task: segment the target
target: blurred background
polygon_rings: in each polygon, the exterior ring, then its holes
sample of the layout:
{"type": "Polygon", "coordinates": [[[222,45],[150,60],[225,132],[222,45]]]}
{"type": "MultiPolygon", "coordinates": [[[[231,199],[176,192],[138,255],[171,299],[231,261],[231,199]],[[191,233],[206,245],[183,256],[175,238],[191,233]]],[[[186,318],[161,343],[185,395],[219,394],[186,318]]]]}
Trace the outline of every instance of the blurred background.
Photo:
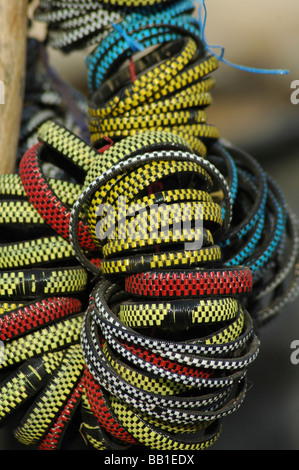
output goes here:
{"type": "MultiPolygon", "coordinates": [[[[223,136],[238,145],[239,143],[253,149],[260,155],[262,150],[265,158],[271,147],[275,153],[285,145],[289,146],[298,139],[299,107],[293,106],[290,100],[292,80],[299,80],[299,34],[298,30],[299,4],[298,0],[287,0],[283,3],[278,0],[252,0],[246,2],[237,0],[206,0],[207,11],[206,40],[211,45],[220,45],[225,48],[225,59],[236,64],[265,69],[278,69],[289,70],[289,74],[280,76],[248,73],[234,68],[222,63],[215,75],[217,87],[213,90],[214,104],[208,110],[209,123],[215,123],[220,129],[223,136]]],[[[88,51],[74,52],[68,55],[49,49],[50,59],[62,76],[87,95],[87,91],[85,58],[88,51]]],[[[34,33],[43,35],[43,28],[37,23],[34,33]]],[[[221,51],[216,49],[216,54],[221,51]]]]}
{"type": "MultiPolygon", "coordinates": [[[[299,219],[299,105],[291,104],[291,83],[299,78],[299,0],[252,0],[248,1],[232,0],[206,0],[208,14],[206,32],[206,38],[209,44],[225,47],[225,59],[240,65],[268,69],[288,69],[289,75],[268,75],[248,73],[223,64],[215,74],[216,86],[213,92],[214,102],[207,112],[209,122],[219,127],[222,137],[240,146],[258,159],[266,171],[276,180],[283,192],[287,202],[299,219]]],[[[299,365],[293,365],[290,360],[291,351],[290,346],[293,340],[299,340],[299,299],[282,311],[261,333],[261,351],[256,361],[249,367],[248,376],[251,386],[244,403],[238,411],[223,420],[223,432],[211,450],[299,450],[299,365]]],[[[85,57],[86,51],[76,52],[66,56],[57,51],[49,50],[51,63],[61,75],[87,96],[85,57]]],[[[0,449],[13,449],[19,447],[5,430],[0,430],[0,449]]],[[[38,24],[33,32],[42,35],[42,28],[38,24]]],[[[77,443],[73,442],[72,447],[76,448],[77,443]]]]}

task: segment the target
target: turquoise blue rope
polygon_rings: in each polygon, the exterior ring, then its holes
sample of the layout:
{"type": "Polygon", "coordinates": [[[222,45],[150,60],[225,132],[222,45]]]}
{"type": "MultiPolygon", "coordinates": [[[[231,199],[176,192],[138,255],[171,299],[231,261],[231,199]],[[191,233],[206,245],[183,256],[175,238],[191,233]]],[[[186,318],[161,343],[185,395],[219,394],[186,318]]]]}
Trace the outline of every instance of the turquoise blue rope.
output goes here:
{"type": "MultiPolygon", "coordinates": [[[[284,240],[284,236],[286,228],[287,214],[283,196],[273,181],[270,182],[277,194],[276,196],[273,190],[268,186],[267,196],[268,204],[271,202],[276,213],[274,219],[275,219],[270,240],[264,251],[259,255],[254,255],[255,251],[258,251],[258,244],[261,239],[263,231],[269,228],[264,224],[266,217],[266,211],[270,208],[266,205],[263,212],[261,207],[259,213],[261,217],[255,217],[258,223],[253,236],[242,248],[241,252],[236,255],[225,263],[228,266],[237,265],[241,263],[250,267],[254,279],[258,275],[261,270],[271,259],[271,258],[284,240]]],[[[265,237],[269,235],[264,232],[265,237]]]]}
{"type": "MultiPolygon", "coordinates": [[[[264,227],[265,221],[265,208],[267,196],[267,187],[259,210],[256,215],[251,221],[244,229],[238,233],[238,238],[242,239],[246,233],[249,233],[253,228],[254,230],[250,238],[244,243],[240,252],[225,263],[228,266],[240,265],[247,259],[253,255],[257,245],[261,239],[264,227]]],[[[239,169],[238,173],[243,175],[244,179],[246,179],[250,182],[253,187],[252,190],[257,192],[257,189],[255,185],[252,177],[248,173],[244,171],[239,169]]],[[[226,246],[230,244],[230,240],[227,240],[226,246]]]]}
{"type": "Polygon", "coordinates": [[[245,66],[233,63],[224,58],[225,48],[219,45],[209,45],[206,39],[205,32],[207,20],[207,9],[206,5],[205,0],[195,0],[195,2],[200,4],[199,13],[200,39],[204,45],[206,51],[215,56],[219,61],[223,63],[239,70],[248,72],[253,73],[271,75],[284,75],[289,74],[289,71],[284,69],[265,69],[245,66]],[[216,54],[213,50],[218,49],[220,50],[220,54],[216,54]]]}
{"type": "Polygon", "coordinates": [[[194,9],[194,4],[188,0],[184,0],[173,4],[165,5],[163,9],[155,7],[144,9],[139,9],[128,15],[125,18],[121,23],[111,25],[113,28],[109,34],[104,38],[95,50],[86,58],[86,62],[88,70],[88,85],[91,93],[100,87],[110,68],[114,64],[119,65],[118,61],[128,59],[135,52],[153,46],[174,40],[185,35],[192,36],[199,40],[200,34],[198,20],[191,15],[194,9]]]}

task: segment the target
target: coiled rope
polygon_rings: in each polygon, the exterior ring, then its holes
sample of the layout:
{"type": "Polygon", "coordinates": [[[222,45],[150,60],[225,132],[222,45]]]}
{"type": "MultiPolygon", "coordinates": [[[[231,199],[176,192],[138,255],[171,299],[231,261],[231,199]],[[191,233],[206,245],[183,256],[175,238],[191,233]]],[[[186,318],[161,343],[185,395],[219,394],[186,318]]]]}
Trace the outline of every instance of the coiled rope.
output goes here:
{"type": "MultiPolygon", "coordinates": [[[[112,436],[119,438],[119,429],[127,430],[133,411],[134,421],[129,433],[136,445],[144,445],[157,449],[201,449],[209,446],[219,434],[219,427],[214,423],[236,409],[244,398],[247,367],[255,359],[259,348],[250,317],[242,308],[237,296],[251,292],[252,282],[250,269],[227,269],[222,266],[221,251],[214,243],[214,234],[220,239],[222,231],[227,231],[231,221],[231,198],[228,184],[219,171],[208,161],[190,152],[188,143],[174,134],[156,131],[138,134],[121,140],[110,147],[91,166],[85,180],[85,188],[74,205],[70,219],[70,240],[81,264],[96,275],[103,275],[112,281],[101,281],[92,293],[82,332],[82,348],[87,367],[97,382],[117,408],[111,409],[116,431],[112,436]],[[198,252],[184,250],[184,243],[199,240],[200,230],[177,234],[173,230],[177,213],[173,213],[169,221],[164,213],[149,224],[151,209],[166,201],[180,203],[182,210],[177,220],[184,221],[183,213],[194,225],[200,213],[186,210],[190,202],[202,207],[201,216],[203,220],[202,237],[203,245],[198,252]],[[83,207],[88,208],[89,231],[102,254],[101,267],[95,266],[86,257],[79,246],[77,226],[83,207]],[[104,204],[115,209],[112,213],[129,214],[123,228],[126,235],[122,241],[118,227],[111,239],[99,237],[98,227],[104,219],[106,229],[114,227],[112,219],[97,210],[104,204]],[[178,434],[189,421],[209,421],[208,429],[200,430],[191,426],[190,441],[171,440],[162,423],[174,421],[178,434]],[[230,318],[224,319],[230,310],[223,309],[223,301],[234,304],[234,312],[230,318]],[[211,189],[226,196],[218,203],[212,202],[211,189]],[[243,387],[232,399],[232,390],[241,380],[243,387]],[[243,351],[236,361],[228,359],[234,350],[243,351]],[[215,390],[210,401],[206,401],[206,387],[215,390]],[[173,320],[161,326],[161,318],[166,315],[173,320]],[[148,197],[148,190],[156,184],[159,189],[148,197]],[[119,193],[125,199],[126,207],[119,205],[119,193]],[[152,239],[150,227],[157,230],[158,237],[152,239]],[[194,189],[189,187],[191,174],[194,179],[194,189]],[[180,305],[171,310],[171,299],[180,305]],[[161,443],[154,437],[153,428],[161,438],[161,443]],[[215,320],[219,308],[224,316],[215,320]],[[131,228],[138,225],[139,229],[135,235],[131,228]],[[163,234],[163,227],[165,221],[170,222],[163,234]],[[202,321],[193,321],[197,312],[202,321]],[[144,210],[141,216],[133,206],[144,210]],[[167,369],[168,364],[173,364],[172,370],[167,369]],[[152,421],[156,423],[154,428],[148,423],[152,421]],[[154,402],[158,411],[151,409],[154,402]],[[176,367],[185,372],[176,373],[176,367]],[[130,202],[134,209],[129,213],[130,202]]],[[[110,414],[107,422],[99,410],[95,410],[94,399],[89,395],[89,402],[105,432],[111,432],[110,414]]]]}

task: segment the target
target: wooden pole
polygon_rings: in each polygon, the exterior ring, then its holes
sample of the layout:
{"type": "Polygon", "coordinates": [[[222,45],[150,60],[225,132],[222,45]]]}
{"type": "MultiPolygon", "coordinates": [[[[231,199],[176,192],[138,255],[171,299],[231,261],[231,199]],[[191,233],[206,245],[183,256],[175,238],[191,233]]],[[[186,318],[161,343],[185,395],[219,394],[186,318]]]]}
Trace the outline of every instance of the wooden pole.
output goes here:
{"type": "Polygon", "coordinates": [[[27,14],[27,0],[0,0],[0,174],[12,173],[15,171],[21,116],[23,104],[25,79],[27,32],[28,19],[27,14]]]}

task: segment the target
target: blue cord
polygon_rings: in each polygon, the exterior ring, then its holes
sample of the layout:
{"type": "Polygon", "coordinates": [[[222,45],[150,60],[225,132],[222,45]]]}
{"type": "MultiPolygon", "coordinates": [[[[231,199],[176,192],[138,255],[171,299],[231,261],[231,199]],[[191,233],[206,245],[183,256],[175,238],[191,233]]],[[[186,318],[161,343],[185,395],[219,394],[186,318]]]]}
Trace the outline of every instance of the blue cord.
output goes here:
{"type": "Polygon", "coordinates": [[[289,74],[289,70],[279,69],[263,69],[252,67],[244,66],[237,64],[235,64],[223,58],[225,51],[224,47],[219,45],[209,45],[207,41],[205,36],[205,32],[207,20],[207,8],[204,0],[195,0],[195,2],[200,4],[199,18],[200,32],[200,38],[206,50],[217,58],[221,62],[239,70],[248,72],[252,73],[274,75],[284,75],[289,74]],[[215,54],[212,49],[220,49],[220,54],[215,54]]]}
{"type": "Polygon", "coordinates": [[[168,42],[176,39],[185,35],[190,35],[199,39],[200,34],[198,21],[191,14],[195,7],[193,3],[189,0],[183,0],[168,6],[163,9],[154,7],[150,9],[139,9],[133,13],[127,15],[121,23],[111,24],[113,29],[101,42],[95,50],[86,58],[86,62],[88,70],[88,85],[91,92],[100,87],[110,67],[121,59],[128,58],[132,53],[144,50],[145,48],[168,42]]]}

